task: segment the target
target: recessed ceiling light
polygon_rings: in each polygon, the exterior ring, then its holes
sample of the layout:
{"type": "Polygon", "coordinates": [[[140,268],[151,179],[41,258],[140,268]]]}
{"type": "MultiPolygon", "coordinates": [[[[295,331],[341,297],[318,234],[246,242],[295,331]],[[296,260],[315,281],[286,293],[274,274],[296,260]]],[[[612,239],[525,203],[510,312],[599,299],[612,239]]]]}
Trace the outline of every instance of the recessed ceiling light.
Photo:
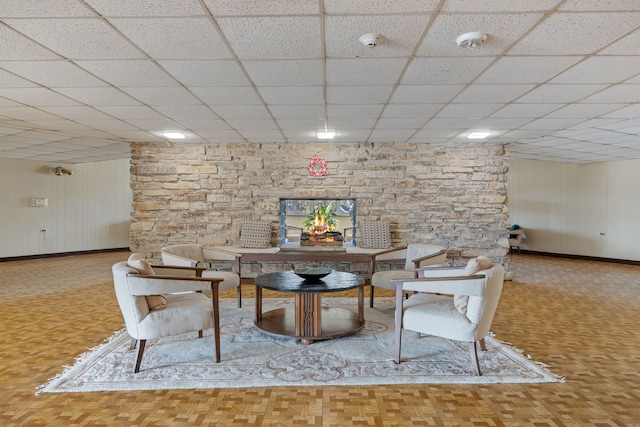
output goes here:
{"type": "Polygon", "coordinates": [[[487,131],[476,131],[469,133],[467,136],[468,139],[484,139],[490,136],[491,134],[491,132],[487,131]]]}
{"type": "Polygon", "coordinates": [[[182,139],[186,138],[187,135],[181,132],[162,132],[162,135],[170,139],[182,139]]]}
{"type": "Polygon", "coordinates": [[[336,135],[336,131],[334,130],[321,130],[317,131],[316,135],[318,139],[333,139],[336,135]]]}

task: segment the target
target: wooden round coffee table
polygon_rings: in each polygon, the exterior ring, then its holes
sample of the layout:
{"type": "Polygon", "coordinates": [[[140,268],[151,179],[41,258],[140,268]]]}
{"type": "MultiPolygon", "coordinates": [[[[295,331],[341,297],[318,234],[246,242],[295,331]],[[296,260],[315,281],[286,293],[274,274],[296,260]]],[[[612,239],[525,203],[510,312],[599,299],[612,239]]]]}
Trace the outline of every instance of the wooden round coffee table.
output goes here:
{"type": "Polygon", "coordinates": [[[316,282],[306,281],[291,271],[262,274],[255,278],[256,291],[255,326],[262,331],[269,334],[297,339],[306,344],[316,341],[337,338],[352,334],[364,327],[364,278],[355,274],[335,271],[316,282]],[[337,307],[322,307],[321,302],[322,294],[347,290],[358,288],[357,312],[337,307]],[[262,289],[294,294],[294,307],[279,308],[263,313],[262,308],[262,289]]]}

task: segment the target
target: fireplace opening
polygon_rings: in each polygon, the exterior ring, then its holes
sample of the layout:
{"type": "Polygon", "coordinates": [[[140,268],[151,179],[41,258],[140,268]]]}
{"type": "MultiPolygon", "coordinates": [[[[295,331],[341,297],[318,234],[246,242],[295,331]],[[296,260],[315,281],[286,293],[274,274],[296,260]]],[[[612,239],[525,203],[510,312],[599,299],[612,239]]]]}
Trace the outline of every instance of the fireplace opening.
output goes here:
{"type": "Polygon", "coordinates": [[[341,199],[319,198],[280,198],[280,247],[329,247],[356,246],[353,232],[356,222],[356,199],[352,198],[341,199]]]}

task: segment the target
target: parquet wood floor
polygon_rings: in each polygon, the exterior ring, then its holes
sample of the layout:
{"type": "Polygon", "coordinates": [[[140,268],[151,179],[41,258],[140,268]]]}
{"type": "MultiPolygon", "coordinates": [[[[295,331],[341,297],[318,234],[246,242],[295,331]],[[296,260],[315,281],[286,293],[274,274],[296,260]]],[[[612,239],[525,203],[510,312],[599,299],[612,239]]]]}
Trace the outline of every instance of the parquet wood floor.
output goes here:
{"type": "MultiPolygon", "coordinates": [[[[417,385],[361,387],[294,387],[218,390],[186,390],[52,394],[35,395],[36,387],[60,372],[63,366],[73,364],[76,357],[123,326],[112,289],[110,265],[127,257],[128,253],[107,253],[0,263],[0,426],[11,426],[449,426],[640,426],[640,267],[528,255],[513,255],[511,266],[515,280],[506,283],[492,329],[498,338],[510,342],[567,379],[565,383],[522,385],[417,385]]],[[[242,285],[245,296],[253,296],[251,283],[242,285]]]]}

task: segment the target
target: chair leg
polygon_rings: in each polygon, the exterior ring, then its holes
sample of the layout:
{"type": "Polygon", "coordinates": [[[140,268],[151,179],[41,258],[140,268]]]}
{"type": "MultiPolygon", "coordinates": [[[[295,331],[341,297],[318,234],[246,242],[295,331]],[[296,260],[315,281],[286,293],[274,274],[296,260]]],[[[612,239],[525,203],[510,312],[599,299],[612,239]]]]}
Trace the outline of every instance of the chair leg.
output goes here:
{"type": "Polygon", "coordinates": [[[476,375],[480,377],[481,374],[478,357],[477,352],[477,342],[475,341],[469,343],[470,356],[471,356],[473,367],[476,375]]]}
{"type": "Polygon", "coordinates": [[[481,351],[487,351],[486,347],[486,343],[484,338],[479,341],[480,343],[480,347],[481,351]]]}
{"type": "Polygon", "coordinates": [[[134,337],[133,339],[132,337],[130,345],[129,350],[134,350],[136,347],[137,341],[134,337]]]}
{"type": "Polygon", "coordinates": [[[218,282],[211,282],[212,286],[212,295],[213,317],[214,338],[215,348],[215,357],[216,363],[220,362],[221,357],[220,354],[220,326],[219,303],[219,297],[218,282]]]}
{"type": "Polygon", "coordinates": [[[373,308],[374,306],[374,286],[372,285],[370,285],[370,307],[373,308]]]}
{"type": "Polygon", "coordinates": [[[198,332],[198,338],[202,338],[203,336],[203,332],[204,331],[200,330],[198,332]]]}
{"type": "Polygon", "coordinates": [[[238,285],[237,290],[237,304],[238,308],[241,308],[242,306],[242,300],[241,289],[241,285],[238,285]]]}
{"type": "Polygon", "coordinates": [[[146,343],[146,340],[138,340],[138,343],[136,357],[136,361],[134,369],[134,373],[138,373],[139,372],[142,359],[146,343]]]}

